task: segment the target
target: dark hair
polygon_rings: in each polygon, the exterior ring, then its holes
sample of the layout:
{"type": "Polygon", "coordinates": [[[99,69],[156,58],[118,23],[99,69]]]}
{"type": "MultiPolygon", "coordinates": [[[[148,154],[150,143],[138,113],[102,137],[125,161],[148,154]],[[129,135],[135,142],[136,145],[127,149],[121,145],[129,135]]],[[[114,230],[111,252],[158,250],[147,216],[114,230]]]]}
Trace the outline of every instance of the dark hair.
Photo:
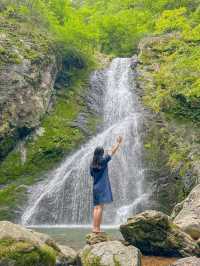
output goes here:
{"type": "Polygon", "coordinates": [[[104,152],[104,151],[103,147],[96,147],[95,151],[94,152],[93,159],[91,165],[92,168],[96,168],[99,169],[101,168],[101,163],[104,152]]]}

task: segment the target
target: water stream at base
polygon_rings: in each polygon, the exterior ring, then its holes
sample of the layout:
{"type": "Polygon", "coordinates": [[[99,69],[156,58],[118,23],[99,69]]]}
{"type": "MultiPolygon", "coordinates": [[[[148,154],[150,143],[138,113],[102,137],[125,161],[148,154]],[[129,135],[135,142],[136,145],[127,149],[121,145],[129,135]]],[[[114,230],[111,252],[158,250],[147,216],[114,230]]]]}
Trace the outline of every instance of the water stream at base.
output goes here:
{"type": "Polygon", "coordinates": [[[148,200],[148,195],[144,190],[145,176],[142,161],[142,143],[141,139],[143,115],[135,92],[134,74],[130,66],[132,60],[128,58],[115,58],[106,72],[106,85],[104,89],[103,102],[103,115],[102,132],[93,138],[72,155],[66,158],[58,168],[50,173],[46,180],[31,188],[31,193],[27,207],[22,217],[22,223],[26,225],[34,225],[47,224],[51,225],[68,224],[90,224],[92,215],[92,179],[89,174],[89,167],[95,147],[102,146],[108,149],[115,143],[116,137],[120,135],[123,136],[124,142],[119,152],[113,158],[109,165],[109,172],[113,192],[114,202],[105,208],[104,217],[104,224],[118,224],[124,221],[130,216],[144,209],[145,204],[148,200]]]}

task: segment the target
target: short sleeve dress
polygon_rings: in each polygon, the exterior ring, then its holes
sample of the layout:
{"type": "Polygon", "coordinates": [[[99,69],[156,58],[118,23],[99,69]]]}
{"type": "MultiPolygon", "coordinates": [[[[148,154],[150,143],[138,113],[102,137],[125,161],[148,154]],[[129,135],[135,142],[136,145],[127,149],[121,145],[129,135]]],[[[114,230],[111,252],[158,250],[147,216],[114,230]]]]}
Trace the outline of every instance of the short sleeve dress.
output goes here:
{"type": "Polygon", "coordinates": [[[93,178],[93,204],[94,206],[98,205],[111,203],[113,200],[112,192],[109,178],[108,173],[108,163],[111,159],[111,155],[107,155],[103,157],[100,164],[101,167],[99,168],[92,168],[92,166],[90,166],[90,173],[93,178]]]}

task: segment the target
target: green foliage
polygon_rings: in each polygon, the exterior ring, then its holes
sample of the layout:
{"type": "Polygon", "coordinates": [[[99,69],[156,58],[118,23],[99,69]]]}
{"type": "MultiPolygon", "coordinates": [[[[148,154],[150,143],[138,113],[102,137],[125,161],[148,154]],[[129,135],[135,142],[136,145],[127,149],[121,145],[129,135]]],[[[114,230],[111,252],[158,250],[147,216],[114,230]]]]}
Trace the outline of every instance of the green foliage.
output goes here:
{"type": "Polygon", "coordinates": [[[193,20],[197,20],[199,16],[198,5],[198,0],[192,1],[181,0],[177,1],[171,0],[161,0],[157,1],[143,0],[111,0],[107,1],[103,0],[93,1],[89,0],[81,1],[59,0],[39,0],[35,1],[31,0],[27,1],[11,0],[2,0],[8,6],[4,13],[11,17],[20,17],[20,19],[36,23],[45,30],[49,29],[54,36],[54,40],[65,43],[65,47],[69,46],[77,49],[86,55],[92,56],[94,49],[98,49],[102,52],[117,55],[128,55],[132,53],[136,47],[139,40],[146,35],[154,32],[154,26],[156,23],[156,31],[159,32],[182,29],[186,24],[186,15],[190,15],[194,10],[193,20]],[[162,16],[157,20],[158,15],[162,16]]]}
{"type": "Polygon", "coordinates": [[[151,26],[151,14],[147,11],[125,10],[123,11],[119,11],[117,14],[104,16],[104,19],[100,18],[98,24],[100,29],[101,49],[104,52],[108,53],[112,53],[115,55],[129,55],[135,49],[139,41],[144,35],[148,33],[151,26]]]}
{"type": "Polygon", "coordinates": [[[166,38],[154,43],[148,52],[143,54],[143,58],[145,58],[147,64],[155,61],[156,68],[154,67],[155,71],[152,73],[155,83],[153,87],[149,87],[148,92],[144,98],[146,104],[150,106],[155,112],[163,111],[179,117],[186,118],[196,121],[200,121],[200,74],[200,67],[199,69],[200,61],[199,59],[200,55],[199,43],[200,35],[200,26],[191,22],[190,18],[186,18],[185,14],[186,10],[182,8],[177,10],[169,11],[163,13],[156,24],[157,32],[164,33],[176,30],[180,33],[169,35],[168,39],[166,38]]]}
{"type": "Polygon", "coordinates": [[[189,26],[186,19],[185,15],[187,11],[187,9],[185,8],[179,8],[181,9],[169,10],[164,11],[160,17],[156,22],[156,27],[155,29],[157,33],[163,33],[170,32],[174,30],[183,30],[189,26]]]}
{"type": "Polygon", "coordinates": [[[197,182],[197,178],[194,166],[199,164],[199,153],[198,142],[200,115],[200,94],[199,79],[200,75],[199,60],[200,53],[199,44],[200,33],[199,28],[199,8],[196,1],[193,5],[187,5],[170,10],[165,10],[158,18],[155,24],[155,37],[149,38],[143,47],[140,57],[141,61],[145,66],[143,70],[141,78],[145,85],[145,94],[143,98],[145,104],[155,112],[160,113],[165,124],[161,128],[157,128],[155,132],[150,133],[149,139],[145,145],[146,151],[152,158],[148,158],[153,165],[153,169],[158,169],[158,173],[165,171],[167,169],[171,171],[168,176],[173,178],[173,187],[169,187],[158,195],[158,200],[164,207],[163,211],[168,211],[169,203],[166,207],[166,201],[169,195],[169,191],[173,192],[175,196],[171,195],[171,204],[183,200],[197,182]]]}

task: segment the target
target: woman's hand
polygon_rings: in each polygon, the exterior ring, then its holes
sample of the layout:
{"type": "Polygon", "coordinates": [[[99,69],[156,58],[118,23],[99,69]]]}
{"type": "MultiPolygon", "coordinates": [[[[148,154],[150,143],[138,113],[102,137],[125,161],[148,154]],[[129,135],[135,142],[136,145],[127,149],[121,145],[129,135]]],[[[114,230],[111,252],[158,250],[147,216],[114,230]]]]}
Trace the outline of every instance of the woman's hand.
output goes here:
{"type": "Polygon", "coordinates": [[[113,146],[111,150],[111,155],[114,155],[118,149],[120,145],[121,144],[123,139],[121,138],[123,137],[119,136],[117,138],[117,143],[114,145],[113,146]]]}
{"type": "Polygon", "coordinates": [[[118,136],[117,139],[117,143],[121,144],[123,140],[122,136],[118,136]]]}

